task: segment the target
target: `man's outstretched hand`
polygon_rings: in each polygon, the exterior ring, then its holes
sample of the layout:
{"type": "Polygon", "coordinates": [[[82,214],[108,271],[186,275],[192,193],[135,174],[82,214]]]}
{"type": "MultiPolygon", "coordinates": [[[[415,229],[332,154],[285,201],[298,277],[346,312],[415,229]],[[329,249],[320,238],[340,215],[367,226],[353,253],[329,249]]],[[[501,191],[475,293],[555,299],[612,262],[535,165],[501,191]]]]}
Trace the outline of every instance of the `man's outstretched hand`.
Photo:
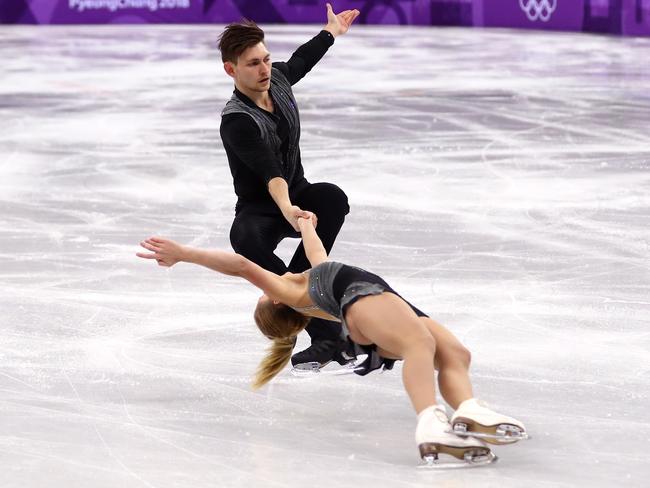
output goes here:
{"type": "Polygon", "coordinates": [[[360,13],[358,9],[350,10],[346,10],[338,14],[334,14],[331,4],[327,3],[327,24],[324,29],[331,33],[335,37],[346,33],[356,18],[360,13]]]}

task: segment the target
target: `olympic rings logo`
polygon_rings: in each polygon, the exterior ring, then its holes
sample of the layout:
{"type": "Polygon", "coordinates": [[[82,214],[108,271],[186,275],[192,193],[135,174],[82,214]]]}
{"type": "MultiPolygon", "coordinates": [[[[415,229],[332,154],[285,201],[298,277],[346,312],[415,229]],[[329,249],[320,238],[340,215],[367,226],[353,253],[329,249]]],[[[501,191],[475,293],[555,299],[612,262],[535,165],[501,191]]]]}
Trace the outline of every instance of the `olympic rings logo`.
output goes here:
{"type": "Polygon", "coordinates": [[[557,8],[557,0],[519,0],[520,7],[526,14],[530,21],[535,21],[539,20],[546,22],[550,20],[552,14],[557,8]]]}

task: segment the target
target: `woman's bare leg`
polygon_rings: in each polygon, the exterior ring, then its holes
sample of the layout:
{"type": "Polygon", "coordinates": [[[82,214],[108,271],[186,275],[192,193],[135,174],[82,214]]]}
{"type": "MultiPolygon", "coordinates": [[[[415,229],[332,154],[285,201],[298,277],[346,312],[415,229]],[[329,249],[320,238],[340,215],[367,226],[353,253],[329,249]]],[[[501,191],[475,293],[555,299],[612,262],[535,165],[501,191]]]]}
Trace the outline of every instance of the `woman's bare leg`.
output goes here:
{"type": "Polygon", "coordinates": [[[404,360],[403,371],[403,384],[417,413],[430,406],[436,404],[434,358],[436,351],[435,335],[430,331],[428,325],[421,321],[406,302],[394,294],[385,292],[380,295],[363,297],[348,308],[346,312],[346,320],[350,329],[351,338],[360,342],[368,341],[404,360]]]}
{"type": "Polygon", "coordinates": [[[437,345],[435,359],[436,369],[438,369],[438,383],[441,394],[448,404],[455,409],[464,401],[473,397],[472,388],[469,376],[469,369],[471,358],[471,354],[449,330],[432,319],[425,317],[419,317],[434,337],[437,345]]]}

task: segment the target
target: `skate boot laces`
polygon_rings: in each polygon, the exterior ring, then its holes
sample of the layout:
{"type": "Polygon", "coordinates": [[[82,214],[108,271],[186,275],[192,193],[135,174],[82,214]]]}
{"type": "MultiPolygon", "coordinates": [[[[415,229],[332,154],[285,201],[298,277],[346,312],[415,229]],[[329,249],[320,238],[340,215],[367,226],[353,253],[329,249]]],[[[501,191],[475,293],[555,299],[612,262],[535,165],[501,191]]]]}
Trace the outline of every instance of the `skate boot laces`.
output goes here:
{"type": "Polygon", "coordinates": [[[440,422],[445,423],[449,423],[449,418],[443,406],[438,406],[433,409],[434,414],[440,422]]]}

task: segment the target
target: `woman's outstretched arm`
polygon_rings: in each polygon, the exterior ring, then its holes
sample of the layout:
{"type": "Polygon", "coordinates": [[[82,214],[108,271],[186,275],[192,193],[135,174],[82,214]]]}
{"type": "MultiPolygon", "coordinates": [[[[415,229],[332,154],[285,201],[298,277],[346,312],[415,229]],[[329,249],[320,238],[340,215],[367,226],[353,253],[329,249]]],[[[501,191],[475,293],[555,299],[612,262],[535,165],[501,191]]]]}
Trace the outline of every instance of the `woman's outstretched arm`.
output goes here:
{"type": "Polygon", "coordinates": [[[182,245],[172,240],[159,237],[150,237],[139,244],[152,253],[136,253],[138,257],[146,259],[155,259],[160,266],[170,267],[179,262],[185,262],[200,265],[226,275],[241,277],[260,289],[271,298],[291,305],[299,296],[291,283],[272,272],[265,270],[245,257],[235,253],[216,249],[208,250],[182,245]]]}
{"type": "Polygon", "coordinates": [[[146,259],[155,259],[160,266],[170,267],[179,262],[184,262],[191,263],[203,266],[226,275],[237,276],[243,277],[243,272],[248,260],[242,256],[234,253],[220,250],[209,250],[191,247],[182,245],[172,240],[159,237],[151,237],[141,242],[140,246],[154,253],[137,253],[137,256],[146,259]]]}

